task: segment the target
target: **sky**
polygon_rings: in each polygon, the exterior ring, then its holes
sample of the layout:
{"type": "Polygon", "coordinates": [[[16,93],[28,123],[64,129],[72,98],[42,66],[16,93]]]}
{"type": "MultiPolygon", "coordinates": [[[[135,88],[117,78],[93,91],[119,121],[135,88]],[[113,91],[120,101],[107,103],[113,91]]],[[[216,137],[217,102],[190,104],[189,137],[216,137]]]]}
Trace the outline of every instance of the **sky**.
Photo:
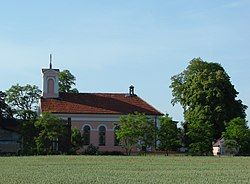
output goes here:
{"type": "MultiPolygon", "coordinates": [[[[53,67],[61,70],[68,69],[76,77],[77,89],[81,92],[127,92],[132,83],[135,87],[135,93],[162,112],[167,113],[177,121],[183,121],[183,112],[180,105],[172,106],[171,102],[172,96],[170,85],[172,76],[181,72],[188,66],[190,60],[196,57],[200,57],[206,61],[218,62],[223,66],[231,78],[231,81],[239,93],[238,98],[250,107],[250,0],[150,0],[52,0],[35,1],[31,0],[0,0],[0,90],[6,91],[13,85],[18,83],[22,85],[31,84],[42,87],[42,80],[41,69],[49,66],[49,54],[53,53],[53,67]]],[[[248,108],[247,112],[248,116],[250,112],[248,108]]]]}

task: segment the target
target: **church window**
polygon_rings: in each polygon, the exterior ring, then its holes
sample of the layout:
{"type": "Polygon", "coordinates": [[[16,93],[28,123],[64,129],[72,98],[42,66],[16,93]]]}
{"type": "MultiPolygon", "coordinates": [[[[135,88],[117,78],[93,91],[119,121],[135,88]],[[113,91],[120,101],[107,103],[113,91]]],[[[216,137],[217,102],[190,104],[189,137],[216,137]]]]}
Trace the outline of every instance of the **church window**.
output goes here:
{"type": "Polygon", "coordinates": [[[48,93],[50,94],[54,94],[54,80],[52,79],[48,79],[48,93]]]}
{"type": "Polygon", "coordinates": [[[106,128],[104,126],[100,126],[99,129],[99,146],[105,146],[105,142],[107,141],[105,141],[106,137],[106,128]]]}
{"type": "Polygon", "coordinates": [[[119,127],[117,124],[114,129],[114,146],[119,146],[120,144],[120,142],[118,138],[117,137],[116,132],[118,131],[119,127]]]}
{"type": "Polygon", "coordinates": [[[83,144],[85,145],[89,145],[90,143],[90,126],[86,125],[85,127],[84,125],[83,132],[83,144]]]}

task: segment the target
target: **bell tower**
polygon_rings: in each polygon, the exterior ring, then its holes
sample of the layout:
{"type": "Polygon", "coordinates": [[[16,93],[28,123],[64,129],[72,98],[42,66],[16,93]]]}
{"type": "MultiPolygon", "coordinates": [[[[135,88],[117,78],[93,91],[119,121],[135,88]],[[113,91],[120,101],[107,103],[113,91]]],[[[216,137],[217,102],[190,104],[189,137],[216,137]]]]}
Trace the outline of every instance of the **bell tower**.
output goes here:
{"type": "Polygon", "coordinates": [[[43,80],[43,84],[42,97],[45,98],[58,98],[59,96],[59,69],[53,69],[52,64],[52,54],[50,54],[50,59],[49,68],[47,69],[42,69],[43,80]]]}

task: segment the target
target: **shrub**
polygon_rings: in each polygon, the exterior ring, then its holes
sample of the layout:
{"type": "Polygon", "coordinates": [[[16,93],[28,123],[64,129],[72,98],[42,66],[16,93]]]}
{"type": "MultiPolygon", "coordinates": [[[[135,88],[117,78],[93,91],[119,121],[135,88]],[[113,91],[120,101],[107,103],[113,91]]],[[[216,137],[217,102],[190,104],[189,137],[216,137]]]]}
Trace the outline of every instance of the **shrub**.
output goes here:
{"type": "Polygon", "coordinates": [[[119,151],[106,151],[104,152],[99,152],[98,155],[123,155],[125,154],[119,151]]]}
{"type": "Polygon", "coordinates": [[[95,146],[91,144],[86,148],[85,153],[85,154],[90,155],[97,155],[98,153],[98,149],[100,148],[95,146]]]}
{"type": "Polygon", "coordinates": [[[235,140],[225,140],[225,153],[231,155],[237,155],[239,151],[239,146],[235,140]]]}

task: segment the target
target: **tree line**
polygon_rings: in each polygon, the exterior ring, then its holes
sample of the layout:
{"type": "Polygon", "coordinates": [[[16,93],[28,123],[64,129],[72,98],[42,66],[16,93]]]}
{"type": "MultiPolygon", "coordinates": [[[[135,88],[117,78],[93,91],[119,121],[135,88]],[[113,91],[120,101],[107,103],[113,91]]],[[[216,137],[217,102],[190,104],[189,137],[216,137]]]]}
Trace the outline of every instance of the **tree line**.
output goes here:
{"type": "MultiPolygon", "coordinates": [[[[167,155],[169,151],[176,150],[181,147],[187,148],[188,152],[193,155],[212,155],[212,144],[219,139],[224,138],[227,149],[239,155],[250,155],[250,131],[246,119],[246,112],[247,106],[237,97],[238,92],[230,81],[230,77],[222,66],[218,63],[204,61],[200,58],[193,58],[185,70],[171,78],[171,87],[173,96],[172,103],[174,105],[178,103],[183,107],[184,113],[184,120],[178,128],[176,123],[168,114],[160,118],[158,127],[153,120],[143,114],[135,113],[122,116],[119,121],[116,135],[120,145],[124,147],[125,151],[129,155],[134,147],[146,151],[151,147],[165,151],[167,155]]],[[[17,118],[23,120],[21,130],[23,137],[24,150],[27,152],[48,153],[50,144],[48,144],[61,137],[66,132],[65,128],[55,116],[47,113],[37,116],[38,101],[40,97],[41,92],[37,86],[31,85],[21,86],[17,84],[13,86],[5,92],[0,92],[0,118],[17,118]]],[[[72,87],[75,83],[75,77],[67,70],[63,70],[59,76],[59,88],[61,92],[65,92],[78,93],[77,89],[72,87]]],[[[81,146],[83,140],[81,134],[73,129],[71,138],[74,148],[81,146]]]]}

